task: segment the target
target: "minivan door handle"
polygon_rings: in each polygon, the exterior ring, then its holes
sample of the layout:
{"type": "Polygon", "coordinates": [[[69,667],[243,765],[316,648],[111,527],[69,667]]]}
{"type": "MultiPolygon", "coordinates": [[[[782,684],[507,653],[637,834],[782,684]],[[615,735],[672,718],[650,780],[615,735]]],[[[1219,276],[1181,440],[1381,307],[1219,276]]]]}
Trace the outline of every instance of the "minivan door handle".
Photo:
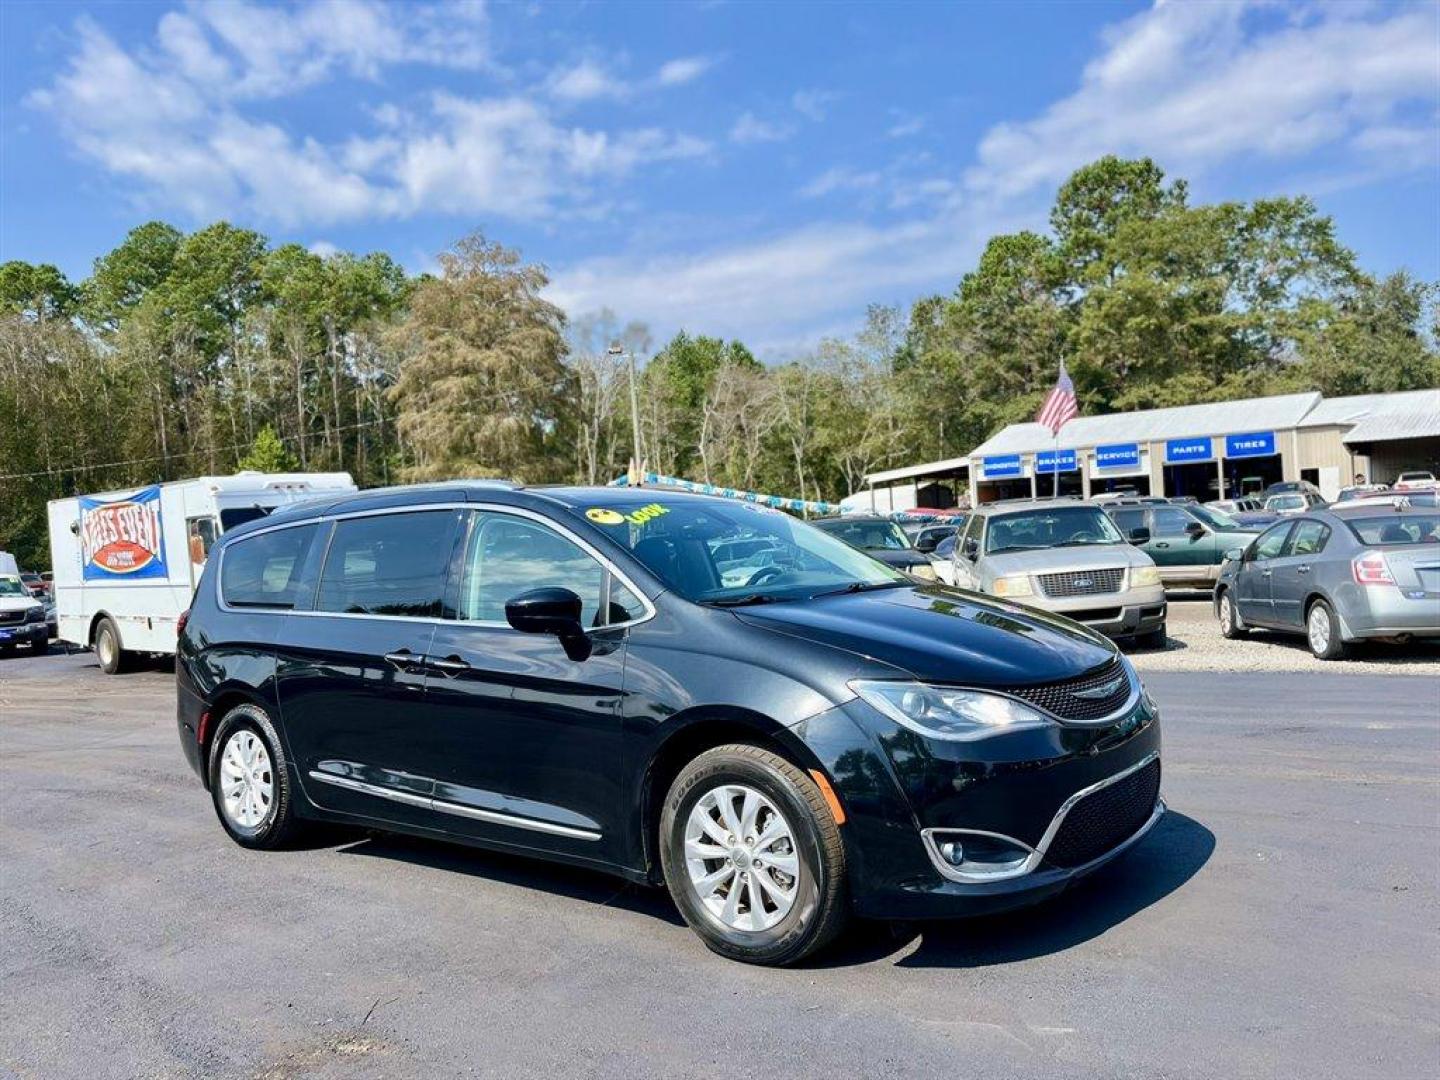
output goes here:
{"type": "Polygon", "coordinates": [[[457,656],[452,655],[443,659],[431,661],[431,666],[435,667],[451,678],[471,668],[470,664],[457,656]]]}
{"type": "Polygon", "coordinates": [[[414,654],[407,647],[400,650],[384,654],[384,659],[402,670],[424,662],[425,658],[422,654],[414,654]]]}

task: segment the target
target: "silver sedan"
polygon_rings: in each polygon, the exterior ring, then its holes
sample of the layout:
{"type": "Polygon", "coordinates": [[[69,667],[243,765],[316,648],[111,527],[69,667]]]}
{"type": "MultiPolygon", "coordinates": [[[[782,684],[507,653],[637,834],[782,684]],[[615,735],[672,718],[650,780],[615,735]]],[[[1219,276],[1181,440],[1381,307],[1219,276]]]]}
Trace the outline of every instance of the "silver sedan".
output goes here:
{"type": "Polygon", "coordinates": [[[1244,547],[1228,552],[1214,594],[1215,611],[1225,638],[1239,638],[1253,627],[1302,633],[1316,657],[1333,660],[1344,655],[1349,644],[1364,639],[1440,639],[1440,511],[1399,502],[1388,506],[1333,507],[1280,521],[1244,547]]]}

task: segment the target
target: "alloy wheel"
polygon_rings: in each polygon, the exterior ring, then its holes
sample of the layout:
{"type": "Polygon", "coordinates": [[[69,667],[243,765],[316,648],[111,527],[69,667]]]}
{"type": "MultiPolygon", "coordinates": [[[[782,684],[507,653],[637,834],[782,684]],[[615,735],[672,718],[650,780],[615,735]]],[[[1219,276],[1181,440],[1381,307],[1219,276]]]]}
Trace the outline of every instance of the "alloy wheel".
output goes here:
{"type": "Polygon", "coordinates": [[[270,809],[274,793],[274,778],[269,754],[262,740],[250,729],[239,729],[228,739],[221,753],[219,777],[224,812],[232,823],[242,828],[253,829],[264,821],[270,809]]]}
{"type": "Polygon", "coordinates": [[[704,793],[691,810],[686,823],[684,843],[685,863],[690,883],[707,914],[727,929],[753,932],[768,930],[784,920],[798,895],[801,871],[792,828],[773,802],[753,788],[739,784],[724,784],[704,793]]]}
{"type": "Polygon", "coordinates": [[[1308,619],[1308,637],[1312,651],[1317,655],[1322,655],[1328,650],[1332,631],[1331,623],[1328,612],[1323,604],[1317,603],[1311,609],[1308,619]]]}

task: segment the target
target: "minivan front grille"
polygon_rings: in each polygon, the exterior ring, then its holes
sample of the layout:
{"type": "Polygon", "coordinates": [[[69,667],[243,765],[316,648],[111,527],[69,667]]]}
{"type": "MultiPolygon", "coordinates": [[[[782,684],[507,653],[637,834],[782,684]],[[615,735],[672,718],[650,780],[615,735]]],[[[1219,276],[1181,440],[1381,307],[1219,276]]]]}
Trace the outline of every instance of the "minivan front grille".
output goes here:
{"type": "Polygon", "coordinates": [[[1050,598],[1064,598],[1120,592],[1125,572],[1121,567],[1094,570],[1070,571],[1037,574],[1036,577],[1044,594],[1050,598]]]}
{"type": "Polygon", "coordinates": [[[1011,688],[1008,692],[1041,708],[1062,719],[1083,722],[1097,720],[1113,713],[1124,705],[1131,693],[1130,679],[1119,657],[1115,657],[1101,668],[1075,679],[1029,687],[1011,688]]]}
{"type": "Polygon", "coordinates": [[[1055,865],[1066,869],[1082,866],[1111,850],[1135,834],[1153,814],[1160,789],[1161,770],[1158,758],[1139,770],[1085,797],[1072,807],[1046,850],[1046,859],[1055,865]]]}

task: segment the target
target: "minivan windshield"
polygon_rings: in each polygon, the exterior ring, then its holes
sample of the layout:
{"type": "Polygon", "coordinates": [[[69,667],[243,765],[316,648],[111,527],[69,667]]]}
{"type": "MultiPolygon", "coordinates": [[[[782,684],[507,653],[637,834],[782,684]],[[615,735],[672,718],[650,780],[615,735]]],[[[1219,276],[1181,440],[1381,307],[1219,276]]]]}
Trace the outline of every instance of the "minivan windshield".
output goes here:
{"type": "Polygon", "coordinates": [[[728,605],[794,599],[826,593],[907,585],[910,579],[839,540],[780,511],[744,502],[693,501],[660,497],[648,505],[624,512],[601,506],[584,509],[585,517],[633,554],[638,561],[683,597],[694,602],[728,605]]]}
{"type": "Polygon", "coordinates": [[[1089,506],[1062,506],[1053,508],[1035,509],[992,517],[986,531],[985,550],[987,554],[998,554],[1002,552],[1068,546],[1118,544],[1126,542],[1106,513],[1098,508],[1089,506]]]}

